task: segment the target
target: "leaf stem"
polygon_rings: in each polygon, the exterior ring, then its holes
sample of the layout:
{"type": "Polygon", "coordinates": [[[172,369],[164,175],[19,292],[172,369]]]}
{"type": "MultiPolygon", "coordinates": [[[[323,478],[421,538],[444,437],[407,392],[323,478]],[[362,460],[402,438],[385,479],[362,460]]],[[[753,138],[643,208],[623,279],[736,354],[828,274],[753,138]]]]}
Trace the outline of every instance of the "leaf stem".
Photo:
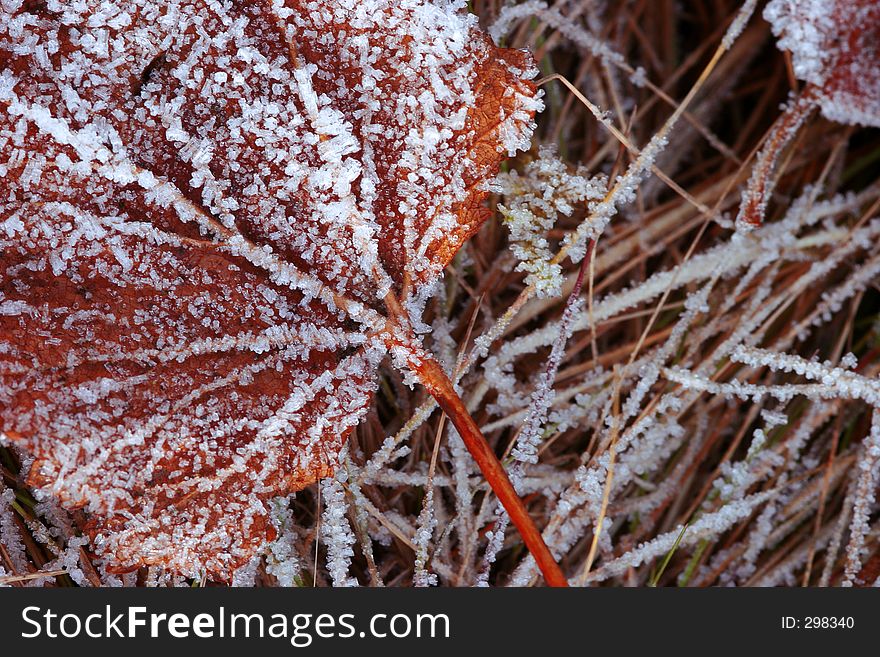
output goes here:
{"type": "Polygon", "coordinates": [[[432,357],[425,357],[413,368],[420,380],[452,422],[482,473],[509,515],[549,586],[560,587],[568,586],[567,580],[528,513],[527,509],[516,492],[505,470],[483,436],[478,426],[469,413],[442,367],[432,357]]]}
{"type": "Polygon", "coordinates": [[[817,106],[816,97],[818,90],[811,85],[790,103],[789,107],[780,115],[768,131],[763,141],[763,145],[754,163],[751,176],[743,195],[737,218],[737,225],[759,226],[763,223],[766,207],[775,186],[774,175],[779,156],[795,135],[801,126],[817,106]]]}

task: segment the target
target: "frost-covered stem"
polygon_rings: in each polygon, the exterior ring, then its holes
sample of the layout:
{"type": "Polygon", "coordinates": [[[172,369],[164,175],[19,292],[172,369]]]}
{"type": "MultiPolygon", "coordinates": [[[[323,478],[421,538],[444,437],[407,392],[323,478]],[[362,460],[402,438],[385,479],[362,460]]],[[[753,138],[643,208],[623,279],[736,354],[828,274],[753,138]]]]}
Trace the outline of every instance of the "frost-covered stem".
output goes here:
{"type": "Polygon", "coordinates": [[[436,430],[433,450],[425,487],[425,497],[422,510],[419,516],[414,542],[417,546],[413,582],[415,587],[426,587],[437,584],[437,577],[428,571],[427,566],[430,540],[437,524],[437,520],[434,505],[434,478],[439,450],[439,446],[446,417],[442,415],[436,430]]]}
{"type": "Polygon", "coordinates": [[[302,565],[297,549],[297,534],[293,514],[289,506],[292,496],[277,498],[270,502],[272,524],[277,530],[277,538],[269,545],[265,555],[266,561],[266,572],[275,577],[279,586],[286,587],[292,587],[297,586],[297,580],[301,577],[302,565]]]}
{"type": "Polygon", "coordinates": [[[824,588],[829,586],[831,577],[835,567],[844,533],[849,522],[850,512],[853,506],[856,487],[855,482],[851,482],[849,486],[829,544],[825,554],[825,560],[822,574],[819,581],[819,587],[824,588]]]}
{"type": "Polygon", "coordinates": [[[569,296],[559,325],[560,329],[558,337],[554,342],[545,368],[540,374],[532,395],[530,408],[521,430],[519,439],[512,453],[517,462],[512,477],[515,485],[518,489],[524,473],[524,464],[537,462],[541,432],[547,420],[549,409],[554,400],[553,385],[556,378],[559,366],[565,353],[565,348],[572,331],[573,321],[579,309],[579,298],[585,275],[591,261],[596,239],[588,241],[586,256],[579,267],[579,273],[574,288],[569,296]]]}
{"type": "Polygon", "coordinates": [[[327,568],[334,586],[341,587],[357,586],[359,582],[349,574],[351,559],[354,555],[352,547],[356,541],[352,533],[350,525],[346,517],[348,507],[342,485],[338,478],[345,470],[340,470],[335,478],[324,479],[321,486],[325,504],[320,533],[327,547],[327,568]]]}
{"type": "Polygon", "coordinates": [[[0,478],[0,576],[7,575],[3,572],[3,563],[9,568],[9,574],[16,576],[27,573],[28,560],[24,543],[21,536],[20,531],[15,521],[13,506],[15,495],[13,490],[5,487],[0,478]]]}
{"type": "Polygon", "coordinates": [[[796,134],[800,127],[816,107],[816,103],[813,93],[813,87],[807,87],[800,96],[796,98],[772,126],[756,159],[747,187],[743,192],[742,199],[736,222],[736,226],[745,228],[759,226],[763,221],[767,203],[775,185],[773,176],[780,153],[796,134]]]}
{"type": "Polygon", "coordinates": [[[564,587],[568,585],[565,577],[528,513],[527,509],[515,490],[505,470],[483,436],[478,426],[468,412],[443,369],[434,359],[429,357],[421,359],[413,368],[423,384],[455,426],[472,456],[521,535],[525,544],[537,563],[548,585],[564,587]]]}
{"type": "Polygon", "coordinates": [[[427,564],[429,557],[429,545],[436,523],[434,512],[433,487],[433,481],[429,481],[427,485],[423,507],[418,519],[418,524],[414,539],[414,543],[417,549],[414,568],[413,583],[415,587],[428,587],[437,584],[436,576],[428,571],[427,564]]]}
{"type": "Polygon", "coordinates": [[[369,534],[369,515],[360,502],[364,497],[360,485],[362,470],[355,465],[348,454],[345,459],[346,469],[348,473],[347,489],[351,495],[353,512],[354,528],[363,554],[366,560],[371,579],[372,585],[376,587],[384,587],[384,583],[378,571],[373,551],[372,541],[369,534]]]}
{"type": "Polygon", "coordinates": [[[475,586],[480,587],[487,587],[491,568],[503,546],[506,529],[509,523],[509,517],[504,511],[503,506],[499,503],[495,514],[496,516],[494,526],[486,535],[488,542],[484,555],[482,567],[476,578],[475,586]]]}
{"type": "Polygon", "coordinates": [[[636,568],[656,557],[667,554],[677,542],[680,549],[696,545],[703,540],[717,537],[738,522],[751,515],[758,506],[771,499],[778,493],[778,489],[771,489],[727,504],[711,514],[707,514],[691,524],[682,537],[683,526],[679,525],[670,531],[640,545],[619,557],[609,562],[591,573],[588,578],[588,582],[597,582],[623,574],[628,568],[636,568]]]}
{"type": "Polygon", "coordinates": [[[863,454],[858,463],[859,476],[857,481],[852,508],[852,521],[850,525],[850,538],[846,551],[847,556],[842,587],[852,587],[861,566],[865,539],[870,528],[869,519],[875,500],[878,476],[878,464],[880,464],[880,412],[874,410],[870,432],[863,445],[863,454]]]}

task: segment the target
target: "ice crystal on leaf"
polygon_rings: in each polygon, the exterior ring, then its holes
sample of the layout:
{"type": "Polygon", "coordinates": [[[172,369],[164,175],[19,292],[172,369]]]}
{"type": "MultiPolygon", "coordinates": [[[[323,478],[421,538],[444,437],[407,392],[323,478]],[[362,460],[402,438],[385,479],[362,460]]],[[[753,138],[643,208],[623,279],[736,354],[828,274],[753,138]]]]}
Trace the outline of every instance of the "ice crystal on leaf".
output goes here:
{"type": "Polygon", "coordinates": [[[227,577],[275,538],[269,502],[333,473],[343,441],[369,405],[377,363],[390,351],[400,365],[417,368],[421,358],[407,330],[418,317],[391,316],[425,291],[486,217],[484,184],[507,154],[528,146],[537,99],[530,57],[522,52],[495,48],[458,1],[210,2],[9,0],[0,5],[0,167],[5,182],[0,209],[0,427],[11,443],[36,457],[29,482],[72,508],[86,508],[93,544],[121,571],[155,563],[182,574],[227,577]]]}
{"type": "Polygon", "coordinates": [[[765,9],[764,16],[770,22],[775,34],[780,37],[778,44],[780,48],[791,52],[794,71],[797,76],[815,87],[819,106],[826,118],[843,123],[880,126],[880,6],[875,0],[772,0],[765,9]]]}
{"type": "Polygon", "coordinates": [[[875,0],[770,0],[763,13],[778,39],[779,48],[790,52],[794,74],[809,84],[791,99],[786,108],[771,128],[755,161],[748,185],[744,191],[736,222],[740,230],[747,231],[763,222],[775,183],[772,178],[780,155],[816,108],[828,119],[846,124],[880,127],[880,67],[877,63],[880,55],[880,7],[875,0]]]}

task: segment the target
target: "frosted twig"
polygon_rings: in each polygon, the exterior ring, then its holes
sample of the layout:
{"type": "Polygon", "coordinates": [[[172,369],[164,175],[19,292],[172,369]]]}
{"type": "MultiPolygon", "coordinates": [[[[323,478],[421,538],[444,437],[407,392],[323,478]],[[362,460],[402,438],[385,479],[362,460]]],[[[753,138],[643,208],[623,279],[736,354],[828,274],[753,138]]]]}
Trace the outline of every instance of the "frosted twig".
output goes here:
{"type": "Polygon", "coordinates": [[[880,413],[875,406],[870,432],[863,442],[861,455],[858,461],[858,476],[852,504],[852,521],[849,527],[850,539],[846,549],[846,560],[843,580],[840,586],[851,587],[855,582],[856,576],[861,568],[862,553],[866,536],[869,530],[869,517],[874,508],[878,479],[880,475],[880,413]]]}

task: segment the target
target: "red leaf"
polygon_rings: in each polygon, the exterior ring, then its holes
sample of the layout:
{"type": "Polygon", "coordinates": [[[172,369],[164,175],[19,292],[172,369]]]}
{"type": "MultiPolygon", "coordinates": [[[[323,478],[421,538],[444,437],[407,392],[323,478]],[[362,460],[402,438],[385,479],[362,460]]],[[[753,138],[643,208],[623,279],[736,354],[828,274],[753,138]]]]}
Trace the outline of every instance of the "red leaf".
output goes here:
{"type": "Polygon", "coordinates": [[[368,407],[378,363],[390,350],[397,365],[415,372],[432,371],[410,328],[443,268],[484,219],[482,182],[494,174],[506,153],[527,146],[537,102],[531,60],[524,52],[497,49],[456,3],[308,2],[96,2],[5,4],[0,9],[0,163],[6,184],[0,207],[0,428],[13,443],[35,457],[29,481],[72,507],[90,510],[93,541],[121,571],[153,563],[193,576],[205,571],[222,580],[272,539],[266,502],[332,473],[346,436],[368,407]]]}
{"type": "Polygon", "coordinates": [[[817,88],[817,101],[825,117],[838,122],[880,127],[880,12],[880,4],[875,0],[772,0],[764,11],[765,18],[770,21],[775,35],[780,36],[779,47],[791,52],[795,74],[817,88]]]}
{"type": "Polygon", "coordinates": [[[770,0],[763,15],[771,24],[774,34],[780,37],[777,46],[790,52],[794,74],[809,84],[789,105],[771,127],[757,156],[738,212],[737,223],[742,226],[757,226],[763,222],[767,203],[774,186],[772,178],[779,156],[817,106],[826,118],[841,123],[880,127],[880,4],[875,0],[770,0]]]}

